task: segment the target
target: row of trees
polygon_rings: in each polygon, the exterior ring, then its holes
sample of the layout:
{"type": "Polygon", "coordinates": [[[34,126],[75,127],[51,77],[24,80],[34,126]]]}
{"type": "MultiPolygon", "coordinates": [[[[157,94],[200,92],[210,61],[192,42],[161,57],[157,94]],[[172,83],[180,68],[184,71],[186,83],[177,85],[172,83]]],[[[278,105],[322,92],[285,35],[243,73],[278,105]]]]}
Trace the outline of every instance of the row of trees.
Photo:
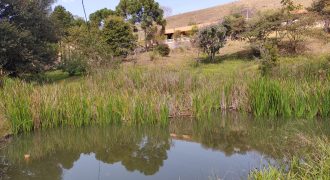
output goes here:
{"type": "Polygon", "coordinates": [[[157,32],[165,29],[164,11],[155,0],[121,0],[115,10],[106,9],[102,9],[90,15],[89,21],[87,23],[81,18],[74,16],[62,6],[57,6],[51,13],[51,7],[55,0],[31,0],[27,1],[17,0],[0,0],[0,68],[1,72],[15,76],[26,73],[37,73],[51,68],[60,61],[64,67],[74,67],[75,64],[88,64],[102,63],[126,56],[133,51],[137,44],[137,38],[134,32],[136,29],[141,28],[147,38],[146,44],[156,38],[157,32]],[[161,30],[154,30],[159,27],[161,30]]]}
{"type": "MultiPolygon", "coordinates": [[[[16,76],[23,73],[37,73],[51,68],[60,60],[62,67],[74,74],[77,69],[86,69],[76,65],[97,64],[112,62],[120,57],[127,57],[137,46],[137,38],[135,33],[139,28],[143,31],[146,40],[144,44],[146,48],[151,44],[162,39],[162,35],[166,25],[163,10],[155,0],[121,0],[115,10],[102,9],[90,15],[88,23],[79,17],[75,17],[62,6],[57,6],[51,13],[51,6],[54,0],[31,0],[27,1],[15,0],[0,0],[0,72],[16,76]]],[[[256,55],[261,55],[265,59],[275,60],[276,49],[284,40],[289,41],[288,50],[298,52],[303,35],[311,29],[316,17],[324,21],[324,31],[330,32],[330,4],[328,0],[316,0],[308,10],[314,14],[310,16],[292,13],[300,9],[300,5],[295,5],[292,0],[282,0],[283,8],[279,11],[273,11],[260,14],[248,22],[242,14],[236,14],[226,17],[221,24],[202,29],[197,34],[197,42],[200,48],[214,60],[215,55],[225,44],[228,38],[234,40],[245,39],[249,41],[256,51],[256,55]]]]}
{"type": "Polygon", "coordinates": [[[57,23],[58,27],[64,35],[62,39],[64,46],[61,46],[62,64],[65,69],[66,66],[71,75],[82,69],[79,64],[111,64],[124,57],[126,57],[138,47],[137,37],[137,33],[140,29],[144,32],[145,38],[144,46],[147,48],[151,43],[154,40],[160,35],[165,28],[166,22],[164,19],[164,12],[157,2],[153,0],[121,0],[115,10],[106,9],[106,8],[99,10],[89,16],[89,22],[85,23],[73,23],[72,15],[60,6],[55,8],[55,9],[51,16],[57,23]],[[70,18],[63,18],[65,17],[71,17],[71,21],[70,18]]]}

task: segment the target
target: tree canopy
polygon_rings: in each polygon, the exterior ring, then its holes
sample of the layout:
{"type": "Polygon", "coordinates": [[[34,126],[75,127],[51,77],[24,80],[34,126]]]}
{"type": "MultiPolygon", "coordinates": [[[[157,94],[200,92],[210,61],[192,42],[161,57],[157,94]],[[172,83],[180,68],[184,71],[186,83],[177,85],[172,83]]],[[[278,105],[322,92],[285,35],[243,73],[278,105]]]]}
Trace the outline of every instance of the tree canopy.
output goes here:
{"type": "Polygon", "coordinates": [[[102,35],[105,41],[109,46],[109,47],[112,51],[114,56],[122,56],[126,57],[129,53],[130,52],[134,50],[136,38],[133,34],[133,32],[132,28],[130,24],[124,21],[125,20],[120,17],[116,16],[110,16],[105,20],[104,27],[102,31],[102,35]]]}
{"type": "MultiPolygon", "coordinates": [[[[154,33],[155,25],[157,25],[162,26],[162,30],[164,30],[166,25],[166,21],[164,18],[164,10],[160,7],[159,3],[154,0],[121,0],[117,7],[116,8],[117,13],[128,21],[134,25],[138,25],[137,24],[141,27],[145,34],[146,40],[150,40],[150,37],[155,37],[154,33]]],[[[146,41],[146,45],[147,47],[147,43],[146,41]]]]}
{"type": "Polygon", "coordinates": [[[238,39],[241,33],[242,34],[246,29],[247,24],[245,18],[245,17],[240,14],[237,13],[229,16],[227,16],[225,17],[223,23],[222,23],[227,30],[227,36],[234,40],[234,39],[238,39]]]}
{"type": "Polygon", "coordinates": [[[62,6],[56,6],[50,17],[54,24],[56,28],[57,32],[57,33],[60,38],[68,34],[67,33],[68,28],[74,25],[74,19],[73,15],[62,6]]]}
{"type": "Polygon", "coordinates": [[[116,12],[112,10],[105,8],[100,10],[99,10],[91,14],[90,14],[89,18],[93,25],[95,25],[100,26],[102,22],[103,21],[108,17],[114,15],[116,15],[116,12]]]}
{"type": "Polygon", "coordinates": [[[4,70],[13,75],[18,75],[19,73],[30,72],[38,72],[42,70],[49,64],[55,60],[55,54],[53,43],[57,42],[57,39],[54,27],[49,17],[51,6],[54,0],[46,0],[42,1],[36,0],[25,1],[17,0],[0,0],[0,33],[2,38],[0,40],[0,67],[4,70]]]}

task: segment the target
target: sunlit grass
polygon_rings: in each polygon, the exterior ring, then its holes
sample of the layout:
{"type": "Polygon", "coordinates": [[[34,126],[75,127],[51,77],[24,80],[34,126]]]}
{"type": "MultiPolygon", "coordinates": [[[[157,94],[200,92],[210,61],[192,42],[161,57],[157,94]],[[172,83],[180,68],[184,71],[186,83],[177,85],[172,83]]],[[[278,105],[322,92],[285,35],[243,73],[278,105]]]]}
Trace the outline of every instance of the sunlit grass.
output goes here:
{"type": "MultiPolygon", "coordinates": [[[[0,92],[1,107],[3,107],[2,114],[10,123],[14,134],[31,131],[40,128],[44,129],[63,126],[70,126],[79,127],[97,124],[161,124],[166,125],[171,117],[186,116],[193,116],[200,120],[208,119],[212,112],[220,110],[232,110],[246,112],[252,112],[255,116],[266,117],[306,117],[310,118],[330,116],[330,85],[328,77],[318,79],[310,77],[314,73],[308,73],[304,77],[302,73],[296,74],[295,71],[285,78],[282,74],[274,70],[274,77],[260,78],[254,61],[228,60],[217,64],[200,64],[200,66],[158,67],[122,67],[118,69],[97,69],[92,74],[85,77],[44,84],[35,84],[20,80],[6,79],[4,87],[0,92]]],[[[307,68],[309,72],[318,72],[320,68],[328,74],[326,57],[312,59],[316,62],[312,68],[307,68]]],[[[62,79],[59,71],[46,74],[54,79],[62,79]]],[[[280,72],[288,72],[294,67],[286,65],[280,72]]],[[[295,57],[291,61],[299,61],[295,57]]],[[[301,66],[302,71],[307,67],[301,66]]]]}

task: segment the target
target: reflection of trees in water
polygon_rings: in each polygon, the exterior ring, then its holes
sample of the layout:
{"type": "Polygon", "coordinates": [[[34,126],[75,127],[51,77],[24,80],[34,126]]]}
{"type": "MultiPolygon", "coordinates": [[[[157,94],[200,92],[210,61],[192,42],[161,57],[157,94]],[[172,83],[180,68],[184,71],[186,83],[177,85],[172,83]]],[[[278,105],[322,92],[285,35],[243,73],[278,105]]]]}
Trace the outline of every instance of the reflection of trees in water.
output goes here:
{"type": "Polygon", "coordinates": [[[167,159],[167,152],[170,148],[170,144],[168,140],[165,140],[165,138],[169,139],[168,136],[162,139],[153,138],[153,136],[147,136],[144,138],[145,144],[143,141],[142,143],[137,150],[130,154],[129,158],[125,158],[122,162],[122,164],[128,169],[126,170],[132,171],[137,170],[137,169],[145,175],[152,175],[159,171],[160,167],[163,165],[163,161],[167,159]]]}
{"type": "Polygon", "coordinates": [[[129,127],[125,126],[121,127],[113,127],[103,128],[97,127],[78,129],[58,129],[45,132],[40,132],[30,136],[23,136],[14,141],[6,148],[4,153],[12,163],[5,173],[10,175],[15,179],[26,179],[28,173],[34,173],[33,179],[38,179],[38,177],[50,177],[46,179],[61,179],[62,167],[66,169],[71,169],[75,161],[79,159],[81,154],[95,153],[96,159],[108,164],[121,163],[129,171],[138,171],[146,175],[152,175],[159,171],[167,157],[167,152],[171,146],[171,142],[169,139],[169,132],[177,135],[177,138],[201,143],[203,147],[223,152],[228,156],[237,153],[243,154],[249,151],[254,150],[277,159],[281,159],[288,153],[296,153],[297,149],[305,149],[301,143],[293,143],[299,141],[296,135],[318,135],[317,133],[322,132],[330,135],[329,128],[325,123],[311,123],[312,121],[278,121],[253,120],[248,117],[235,114],[228,114],[211,120],[199,121],[194,121],[190,122],[186,120],[173,121],[169,128],[146,127],[146,128],[129,127]],[[31,154],[31,161],[27,164],[22,158],[25,153],[31,154]],[[188,138],[183,138],[183,135],[187,135],[188,138]]]}
{"type": "Polygon", "coordinates": [[[163,161],[167,159],[167,152],[170,148],[170,142],[169,135],[166,130],[162,129],[160,130],[149,130],[142,133],[135,133],[131,131],[123,131],[124,134],[117,133],[116,141],[111,141],[112,144],[105,145],[102,150],[96,152],[96,158],[106,163],[111,164],[118,162],[122,163],[128,171],[133,171],[137,170],[142,173],[146,175],[152,175],[159,171],[160,167],[163,165],[163,161]],[[121,135],[124,135],[128,133],[135,137],[127,137],[121,135]]]}
{"type": "Polygon", "coordinates": [[[109,164],[120,162],[125,166],[127,170],[132,171],[136,170],[146,175],[152,175],[159,171],[160,167],[163,165],[163,161],[167,159],[167,152],[170,148],[170,141],[167,129],[151,128],[148,129],[128,127],[115,127],[113,128],[99,128],[73,129],[55,130],[45,133],[41,133],[34,136],[24,137],[15,141],[9,145],[5,152],[8,158],[12,163],[9,169],[6,173],[10,175],[13,179],[26,179],[29,175],[34,174],[33,179],[49,177],[49,179],[61,179],[62,171],[62,167],[66,169],[71,169],[75,161],[77,161],[82,153],[95,153],[96,159],[109,164]],[[28,163],[22,160],[24,153],[30,153],[32,160],[28,163]]]}
{"type": "Polygon", "coordinates": [[[227,114],[215,114],[213,118],[209,120],[196,121],[188,124],[186,120],[177,121],[170,126],[170,132],[176,135],[179,139],[184,135],[188,135],[192,141],[198,141],[203,147],[224,152],[228,156],[237,153],[244,154],[249,151],[255,150],[264,155],[277,159],[281,159],[286,156],[290,156],[297,153],[297,149],[301,150],[301,155],[310,148],[299,140],[299,136],[321,136],[320,131],[330,136],[329,127],[324,125],[327,123],[314,121],[269,119],[253,119],[249,116],[236,113],[229,113],[227,114]]]}

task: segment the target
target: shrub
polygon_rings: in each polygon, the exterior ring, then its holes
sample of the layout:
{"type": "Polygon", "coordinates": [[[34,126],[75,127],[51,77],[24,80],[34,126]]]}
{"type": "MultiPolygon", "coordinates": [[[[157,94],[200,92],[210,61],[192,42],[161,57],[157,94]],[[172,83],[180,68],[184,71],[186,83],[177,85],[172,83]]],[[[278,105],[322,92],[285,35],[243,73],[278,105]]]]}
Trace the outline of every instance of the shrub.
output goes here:
{"type": "Polygon", "coordinates": [[[273,44],[275,43],[267,42],[260,48],[261,50],[262,63],[261,64],[260,69],[263,76],[269,75],[272,69],[276,66],[278,59],[279,54],[278,51],[277,45],[273,44]]]}
{"type": "Polygon", "coordinates": [[[156,46],[155,51],[160,55],[163,57],[168,56],[170,53],[170,49],[168,45],[164,44],[159,44],[161,45],[156,46]]]}
{"type": "Polygon", "coordinates": [[[75,52],[71,54],[66,56],[65,55],[62,64],[60,65],[60,69],[61,69],[65,72],[69,73],[70,77],[71,76],[82,74],[86,74],[88,71],[89,67],[86,59],[82,54],[75,52]]]}
{"type": "Polygon", "coordinates": [[[159,56],[157,52],[155,51],[151,51],[153,52],[149,52],[149,55],[150,61],[154,61],[158,59],[159,56]]]}
{"type": "Polygon", "coordinates": [[[133,51],[136,46],[136,38],[133,33],[133,30],[130,24],[127,22],[121,17],[114,16],[110,16],[105,20],[104,25],[102,32],[102,35],[109,48],[112,50],[114,56],[119,57],[126,57],[133,51]]]}

